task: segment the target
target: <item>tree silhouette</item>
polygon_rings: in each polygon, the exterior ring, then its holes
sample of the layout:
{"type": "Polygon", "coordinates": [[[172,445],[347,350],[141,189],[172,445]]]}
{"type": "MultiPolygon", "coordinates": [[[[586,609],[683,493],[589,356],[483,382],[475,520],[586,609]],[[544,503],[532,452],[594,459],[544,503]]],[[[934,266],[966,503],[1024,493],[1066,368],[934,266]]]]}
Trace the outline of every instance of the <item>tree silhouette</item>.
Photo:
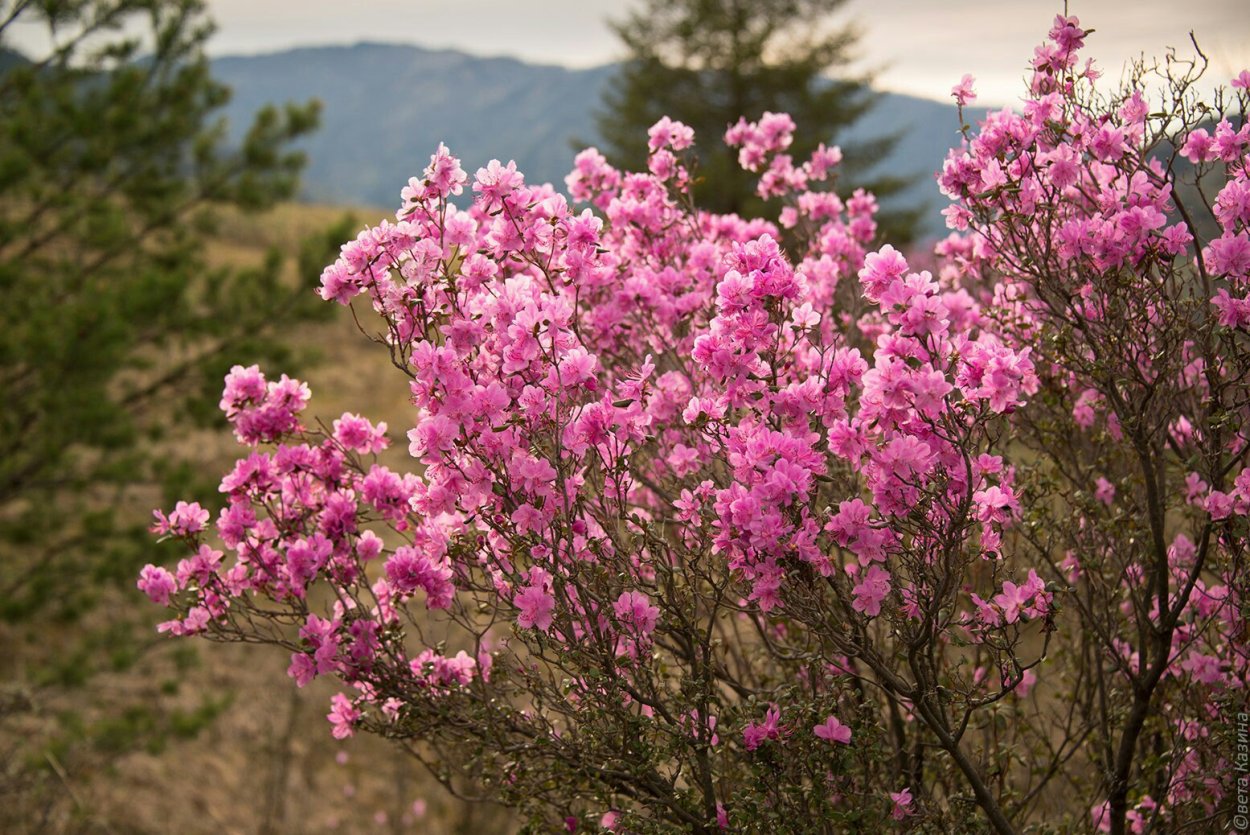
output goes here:
{"type": "MultiPolygon", "coordinates": [[[[596,122],[612,163],[632,170],[645,167],[645,130],[665,114],[693,127],[699,140],[699,176],[696,198],[703,209],[757,216],[764,204],[754,193],[755,176],[738,168],[735,154],[720,141],[727,127],[742,117],[755,120],[765,111],[788,112],[799,126],[792,154],[802,160],[820,143],[840,142],[844,150],[841,193],[862,185],[884,199],[908,186],[909,179],[891,175],[869,176],[873,167],[888,155],[898,139],[892,135],[846,144],[841,134],[875,104],[869,75],[848,72],[859,32],[832,19],[846,0],[675,0],[651,0],[612,25],[630,54],[610,84],[596,122]]],[[[892,241],[911,238],[919,212],[894,210],[879,217],[892,241]]]]}

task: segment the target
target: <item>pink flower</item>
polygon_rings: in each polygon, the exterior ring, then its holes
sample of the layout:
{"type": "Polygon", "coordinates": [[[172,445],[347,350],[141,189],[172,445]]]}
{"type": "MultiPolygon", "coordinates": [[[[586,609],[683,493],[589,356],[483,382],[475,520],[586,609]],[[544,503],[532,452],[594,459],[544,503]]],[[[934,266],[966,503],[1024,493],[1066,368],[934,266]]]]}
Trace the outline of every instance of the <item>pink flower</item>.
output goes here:
{"type": "Polygon", "coordinates": [[[1205,508],[1214,521],[1221,521],[1228,518],[1232,514],[1234,507],[1234,496],[1225,492],[1211,490],[1206,499],[1205,508]]]}
{"type": "Polygon", "coordinates": [[[263,401],[267,390],[265,377],[256,364],[246,368],[235,364],[225,379],[225,385],[219,406],[228,416],[248,404],[257,405],[263,401]]]}
{"type": "Polygon", "coordinates": [[[841,148],[837,146],[827,147],[822,142],[813,153],[805,168],[808,177],[818,181],[826,179],[829,171],[841,163],[843,156],[841,148]]]}
{"type": "Polygon", "coordinates": [[[198,503],[192,502],[178,501],[174,509],[167,518],[164,513],[158,510],[152,512],[156,521],[151,529],[155,534],[171,534],[175,536],[188,536],[204,530],[210,517],[209,512],[201,507],[198,503]]]}
{"type": "Polygon", "coordinates": [[[1054,150],[1041,155],[1041,160],[1047,163],[1050,180],[1057,189],[1065,189],[1076,182],[1081,172],[1079,165],[1080,161],[1078,154],[1068,145],[1062,145],[1054,150]]]}
{"type": "Polygon", "coordinates": [[[649,140],[648,144],[649,150],[653,153],[667,147],[675,151],[681,151],[690,147],[694,141],[694,130],[683,123],[664,116],[648,130],[649,140]]]}
{"type": "Polygon", "coordinates": [[[871,617],[877,616],[880,612],[882,603],[891,590],[890,574],[879,565],[874,563],[867,568],[860,583],[855,586],[852,591],[855,598],[852,604],[852,608],[871,617]]]}
{"type": "Polygon", "coordinates": [[[193,583],[202,588],[210,585],[219,571],[223,553],[212,548],[208,545],[201,545],[197,551],[192,557],[180,561],[176,569],[175,579],[179,587],[186,588],[193,583]]]}
{"type": "Polygon", "coordinates": [[[1001,622],[1001,615],[998,609],[985,601],[978,594],[971,594],[970,599],[977,609],[977,613],[976,618],[978,623],[984,626],[991,627],[998,626],[1001,622]]]}
{"type": "Polygon", "coordinates": [[[331,710],[327,717],[332,726],[332,734],[335,739],[344,739],[354,735],[356,722],[361,718],[362,714],[354,705],[351,699],[341,693],[335,693],[331,699],[331,710]]]}
{"type": "Polygon", "coordinates": [[[149,564],[142,569],[137,585],[139,589],[145,593],[152,602],[165,606],[169,604],[171,595],[175,592],[177,587],[174,576],[167,569],[149,564]]]}
{"type": "Polygon", "coordinates": [[[1056,15],[1051,29],[1048,34],[1050,40],[1066,53],[1077,51],[1082,47],[1086,32],[1079,27],[1079,19],[1075,16],[1056,15]]]}
{"type": "Polygon", "coordinates": [[[1243,231],[1236,234],[1226,233],[1219,238],[1212,240],[1202,251],[1203,258],[1212,273],[1237,277],[1245,277],[1250,274],[1250,235],[1243,231]]]}
{"type": "Polygon", "coordinates": [[[758,122],[749,123],[741,119],[727,130],[724,137],[726,144],[732,147],[739,147],[739,165],[749,171],[757,171],[769,155],[785,149],[791,144],[795,125],[789,114],[765,112],[758,122]]]}
{"type": "Polygon", "coordinates": [[[614,604],[614,610],[619,620],[630,629],[644,637],[649,635],[654,631],[660,611],[658,607],[651,605],[648,596],[641,591],[623,592],[614,604]]]}
{"type": "Polygon", "coordinates": [[[1100,805],[1090,808],[1091,821],[1099,833],[1109,833],[1111,828],[1110,801],[1106,801],[1100,805]]]}
{"type": "Polygon", "coordinates": [[[442,559],[408,546],[402,546],[386,561],[385,568],[387,578],[396,592],[402,595],[409,595],[420,589],[426,593],[427,606],[432,609],[445,609],[450,605],[454,592],[451,567],[442,559]]]}
{"type": "Polygon", "coordinates": [[[357,554],[362,561],[367,561],[377,557],[381,552],[384,544],[380,537],[372,531],[367,530],[362,532],[357,540],[355,549],[357,554]]]}
{"type": "Polygon", "coordinates": [[[1013,694],[1020,697],[1026,697],[1036,683],[1037,677],[1033,670],[1024,670],[1019,679],[1015,684],[1013,694]]]}
{"type": "Polygon", "coordinates": [[[1095,499],[1109,507],[1113,504],[1117,490],[1113,484],[1103,477],[1099,477],[1096,483],[1096,487],[1094,493],[1095,499]]]}
{"type": "Polygon", "coordinates": [[[1220,669],[1220,660],[1215,657],[1192,651],[1180,664],[1180,668],[1189,674],[1193,680],[1209,686],[1215,686],[1224,682],[1224,677],[1220,669]]]}
{"type": "Polygon", "coordinates": [[[447,688],[466,685],[472,681],[478,666],[477,661],[462,650],[454,658],[448,658],[431,649],[427,649],[409,662],[410,670],[415,678],[428,686],[440,688],[447,688]]]}
{"type": "Polygon", "coordinates": [[[974,492],[973,500],[977,508],[977,516],[980,521],[987,522],[1007,523],[1014,517],[1019,515],[1020,509],[1019,502],[1010,487],[1003,488],[996,485],[992,485],[984,490],[974,492]]]}
{"type": "Polygon", "coordinates": [[[1201,479],[1200,475],[1196,472],[1190,472],[1186,477],[1186,502],[1191,505],[1202,506],[1205,502],[1205,494],[1209,488],[1209,485],[1201,479]]]}
{"type": "Polygon", "coordinates": [[[1216,156],[1213,139],[1205,129],[1197,129],[1190,132],[1180,151],[1181,155],[1196,164],[1213,160],[1216,156]]]}
{"type": "Polygon", "coordinates": [[[889,795],[894,804],[891,813],[891,817],[897,821],[901,821],[914,812],[912,810],[913,798],[909,788],[905,788],[899,792],[893,792],[889,795]]]}
{"type": "Polygon", "coordinates": [[[464,184],[467,180],[467,174],[460,166],[459,160],[451,156],[446,146],[440,143],[436,151],[431,157],[430,163],[425,170],[426,179],[435,193],[435,196],[445,198],[451,195],[458,195],[462,193],[464,184]]]}
{"type": "Polygon", "coordinates": [[[277,382],[267,382],[257,366],[243,367],[236,364],[226,378],[222,398],[219,404],[234,427],[236,438],[242,443],[253,445],[274,441],[301,428],[298,416],[306,406],[311,394],[306,384],[285,375],[277,382]]]}
{"type": "Polygon", "coordinates": [[[835,716],[829,715],[823,724],[814,726],[813,733],[818,737],[827,741],[849,744],[852,737],[852,732],[850,727],[841,723],[835,716]]]}
{"type": "Polygon", "coordinates": [[[521,628],[536,628],[541,631],[546,632],[552,625],[555,602],[554,598],[542,586],[528,586],[515,596],[513,603],[520,611],[517,622],[521,628]]]}
{"type": "Polygon", "coordinates": [[[505,167],[499,160],[492,159],[485,168],[477,169],[473,190],[479,193],[484,208],[488,211],[496,210],[515,190],[523,185],[523,176],[518,172],[514,161],[509,161],[505,167]]]}
{"type": "Polygon", "coordinates": [[[1100,160],[1112,162],[1120,159],[1128,149],[1124,136],[1124,130],[1109,123],[1101,126],[1091,141],[1090,146],[1091,152],[1100,160]]]}
{"type": "Polygon", "coordinates": [[[347,449],[362,454],[372,454],[386,448],[389,442],[386,436],[387,425],[383,422],[375,426],[367,420],[353,413],[346,412],[333,422],[333,431],[335,439],[347,449]]]}
{"type": "Polygon", "coordinates": [[[1018,621],[1022,610],[1026,607],[1033,596],[1033,590],[1028,586],[1018,586],[1010,581],[1005,581],[1003,585],[1003,592],[995,596],[994,601],[1002,610],[1006,623],[1011,624],[1018,621]]]}
{"type": "Polygon", "coordinates": [[[1094,424],[1096,417],[1095,405],[1099,402],[1099,395],[1094,389],[1085,389],[1078,397],[1073,408],[1073,417],[1078,426],[1084,429],[1089,429],[1094,424]]]}
{"type": "Polygon", "coordinates": [[[951,89],[951,94],[955,99],[958,105],[962,107],[976,100],[977,96],[973,89],[975,78],[970,74],[964,74],[960,82],[951,89]]]}
{"type": "Polygon", "coordinates": [[[899,279],[907,272],[908,264],[902,255],[892,245],[886,245],[877,252],[869,253],[865,258],[863,267],[858,274],[864,289],[864,297],[871,302],[877,302],[886,288],[893,282],[899,279]]]}
{"type": "Polygon", "coordinates": [[[776,740],[780,738],[780,731],[778,727],[780,712],[777,704],[771,704],[766,714],[763,724],[749,723],[744,729],[743,735],[744,739],[744,745],[748,751],[755,751],[765,740],[776,740]]]}
{"type": "Polygon", "coordinates": [[[698,709],[694,708],[687,713],[679,717],[679,723],[689,734],[692,739],[705,741],[712,746],[718,746],[720,741],[716,729],[718,722],[718,717],[714,715],[708,715],[705,720],[698,709]]]}
{"type": "Polygon", "coordinates": [[[316,677],[316,664],[308,654],[302,652],[292,653],[287,673],[296,683],[298,687],[303,688],[316,677]]]}

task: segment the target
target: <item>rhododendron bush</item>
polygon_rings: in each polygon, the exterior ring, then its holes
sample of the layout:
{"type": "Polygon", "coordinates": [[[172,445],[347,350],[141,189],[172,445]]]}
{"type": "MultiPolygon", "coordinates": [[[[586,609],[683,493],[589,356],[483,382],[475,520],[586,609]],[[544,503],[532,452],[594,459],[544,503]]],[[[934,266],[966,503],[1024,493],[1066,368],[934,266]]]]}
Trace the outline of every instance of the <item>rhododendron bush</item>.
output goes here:
{"type": "MultiPolygon", "coordinates": [[[[302,416],[311,394],[303,383],[236,366],[220,403],[247,453],[220,483],[230,502],[215,520],[194,502],[157,515],[157,532],[184,539],[194,552],[172,571],[149,565],[138,585],[176,613],[162,631],[283,646],[296,685],[327,676],[342,684],[327,713],[334,737],[369,731],[397,740],[453,790],[517,806],[536,828],[680,831],[900,828],[1017,831],[1033,823],[1116,832],[1207,825],[1232,803],[1233,714],[1245,708],[1250,333],[1250,129],[1244,123],[1250,72],[1204,104],[1195,91],[1200,65],[1169,61],[1152,93],[1139,65],[1120,92],[1100,94],[1076,18],[1059,18],[1036,57],[1024,108],[988,114],[939,172],[953,236],[912,260],[876,239],[873,196],[835,194],[839,149],[821,146],[808,160],[786,154],[796,127],[783,113],[731,125],[724,138],[782,207],[776,223],[701,213],[690,201],[692,131],[667,118],[650,129],[648,172],[616,171],[593,149],[579,155],[565,195],[493,160],[471,179],[445,147],[403,191],[397,219],[363,231],[322,275],[322,297],[351,307],[411,391],[410,473],[380,464],[389,429],[350,412],[326,424],[302,416]]],[[[968,78],[953,90],[962,108],[975,96],[968,78]]]]}

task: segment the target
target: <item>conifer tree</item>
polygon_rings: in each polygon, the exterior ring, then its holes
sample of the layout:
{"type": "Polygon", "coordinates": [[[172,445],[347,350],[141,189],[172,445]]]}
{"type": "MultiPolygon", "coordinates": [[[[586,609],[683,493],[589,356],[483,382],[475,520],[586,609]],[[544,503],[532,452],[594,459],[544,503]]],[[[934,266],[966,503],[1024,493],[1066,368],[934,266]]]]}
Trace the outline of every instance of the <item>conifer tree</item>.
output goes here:
{"type": "MultiPolygon", "coordinates": [[[[233,137],[219,114],[231,91],[213,79],[203,47],[212,30],[200,0],[0,0],[0,299],[0,619],[0,680],[29,694],[22,699],[0,698],[0,723],[14,705],[47,703],[43,695],[90,682],[97,670],[124,670],[142,650],[127,605],[135,566],[160,556],[147,536],[147,497],[201,483],[195,462],[204,452],[187,442],[187,433],[213,411],[225,372],[242,359],[289,357],[281,327],[321,313],[311,290],[318,269],[297,285],[275,251],[263,262],[228,269],[210,261],[205,251],[224,212],[261,210],[293,195],[304,157],[291,143],[317,126],[318,104],[266,108],[233,137]],[[70,626],[90,613],[89,628],[70,626]]],[[[41,740],[17,729],[10,738],[0,734],[1,767],[44,762],[41,740]]],[[[140,737],[160,725],[134,719],[132,704],[124,716],[140,737]]],[[[6,800],[0,831],[11,813],[21,821],[30,809],[6,800]]],[[[67,770],[76,770],[71,755],[58,748],[67,770]]],[[[325,257],[321,247],[306,263],[325,257]]],[[[109,744],[128,744],[114,733],[109,744]]]]}
{"type": "MultiPolygon", "coordinates": [[[[845,160],[840,193],[862,185],[884,199],[908,186],[908,178],[893,176],[866,176],[874,165],[887,156],[897,140],[891,135],[848,144],[841,134],[875,104],[869,75],[849,72],[858,32],[834,19],[846,0],[650,0],[612,25],[630,55],[607,90],[597,122],[610,161],[631,170],[645,167],[646,146],[638,141],[648,127],[665,114],[694,128],[699,141],[701,181],[695,193],[701,209],[755,216],[764,208],[754,193],[755,178],[737,165],[736,155],[720,142],[727,127],[742,117],[754,121],[765,111],[790,113],[800,128],[792,154],[801,160],[821,142],[842,144],[845,160]]],[[[879,218],[892,241],[911,237],[919,212],[892,210],[879,218]]]]}
{"type": "Polygon", "coordinates": [[[290,143],[316,126],[316,104],[265,109],[233,148],[217,115],[230,90],[212,79],[202,47],[211,31],[199,0],[79,0],[75,2],[0,2],[0,42],[7,66],[0,78],[0,295],[0,400],[0,605],[9,620],[48,603],[74,608],[78,595],[66,595],[62,575],[82,570],[73,555],[90,551],[97,570],[128,576],[122,553],[112,495],[137,484],[159,480],[162,474],[139,453],[141,439],[156,437],[196,408],[201,380],[218,387],[226,347],[242,336],[268,354],[280,349],[271,327],[282,313],[299,314],[309,290],[282,285],[277,259],[241,271],[210,268],[204,257],[216,213],[225,207],[259,210],[293,194],[304,158],[290,143]],[[21,28],[25,43],[46,41],[43,54],[24,54],[11,38],[21,28]]]}

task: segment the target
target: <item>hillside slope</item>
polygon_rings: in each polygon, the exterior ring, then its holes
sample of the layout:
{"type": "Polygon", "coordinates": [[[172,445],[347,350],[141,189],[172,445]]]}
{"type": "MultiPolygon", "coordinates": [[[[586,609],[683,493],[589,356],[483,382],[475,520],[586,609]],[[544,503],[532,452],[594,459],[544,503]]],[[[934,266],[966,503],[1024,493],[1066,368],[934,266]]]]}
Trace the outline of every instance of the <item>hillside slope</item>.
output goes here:
{"type": "MultiPolygon", "coordinates": [[[[306,198],[317,201],[392,206],[407,178],[420,173],[438,142],[445,142],[471,172],[493,158],[515,159],[530,181],[561,184],[573,161],[575,139],[584,145],[596,142],[594,116],[613,65],[580,70],[530,64],[509,58],[482,58],[455,51],[366,42],[356,45],[303,48],[261,55],[216,58],[213,73],[236,90],[227,114],[237,132],[264,103],[319,98],[324,104],[322,129],[305,144],[311,160],[304,178],[306,198]]],[[[945,204],[932,179],[948,148],[957,141],[958,118],[952,105],[886,92],[875,109],[848,132],[855,139],[899,131],[903,139],[885,165],[895,172],[919,175],[919,181],[900,202],[928,204],[932,210],[924,231],[934,235],[943,232],[937,210],[945,204]]]]}

